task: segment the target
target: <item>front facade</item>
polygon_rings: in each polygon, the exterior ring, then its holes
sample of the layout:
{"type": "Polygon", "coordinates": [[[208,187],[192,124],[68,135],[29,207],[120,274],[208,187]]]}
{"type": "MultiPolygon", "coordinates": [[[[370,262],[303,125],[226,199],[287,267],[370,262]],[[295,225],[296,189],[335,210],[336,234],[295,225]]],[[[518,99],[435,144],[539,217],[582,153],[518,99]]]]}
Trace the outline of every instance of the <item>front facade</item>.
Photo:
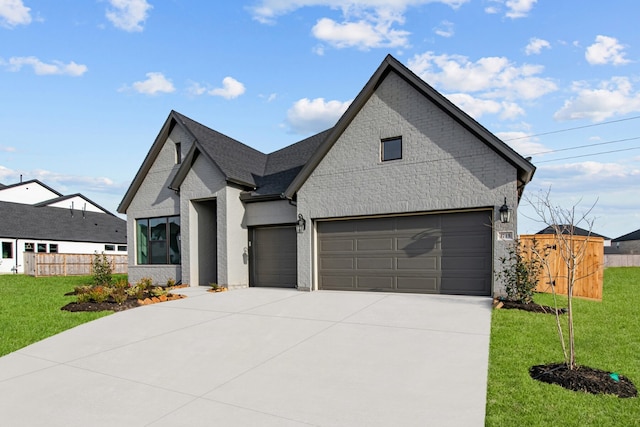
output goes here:
{"type": "Polygon", "coordinates": [[[130,263],[129,272],[131,281],[147,276],[161,284],[170,278],[195,286],[213,283],[229,287],[262,286],[285,286],[308,290],[324,289],[486,295],[501,293],[501,283],[494,283],[494,271],[516,232],[516,215],[507,223],[500,222],[498,209],[507,204],[514,212],[526,183],[532,178],[534,167],[390,56],[386,58],[337,124],[331,129],[267,156],[172,111],[118,210],[127,213],[130,263]],[[154,225],[162,238],[151,236],[154,225]],[[171,220],[179,231],[171,235],[171,220]]]}

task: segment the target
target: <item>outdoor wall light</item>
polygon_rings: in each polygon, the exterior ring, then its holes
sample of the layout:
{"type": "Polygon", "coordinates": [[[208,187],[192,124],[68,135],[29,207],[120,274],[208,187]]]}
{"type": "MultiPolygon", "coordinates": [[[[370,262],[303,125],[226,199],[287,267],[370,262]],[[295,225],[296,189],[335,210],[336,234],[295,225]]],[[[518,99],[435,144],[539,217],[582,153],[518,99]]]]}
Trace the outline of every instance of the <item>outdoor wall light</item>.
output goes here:
{"type": "Polygon", "coordinates": [[[296,225],[298,234],[299,233],[303,233],[306,227],[306,221],[304,218],[302,214],[298,214],[298,219],[296,225]]]}
{"type": "Polygon", "coordinates": [[[511,219],[511,215],[512,211],[509,207],[506,202],[506,196],[504,199],[504,203],[499,209],[500,217],[500,221],[503,223],[509,223],[511,219]]]}

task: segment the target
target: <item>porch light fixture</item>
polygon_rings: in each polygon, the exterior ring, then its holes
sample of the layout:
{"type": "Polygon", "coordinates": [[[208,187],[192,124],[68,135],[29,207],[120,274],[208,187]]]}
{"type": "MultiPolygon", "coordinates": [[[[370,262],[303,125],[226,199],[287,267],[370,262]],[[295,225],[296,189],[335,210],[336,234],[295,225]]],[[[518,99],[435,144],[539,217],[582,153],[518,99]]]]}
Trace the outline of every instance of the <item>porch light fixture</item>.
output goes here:
{"type": "Polygon", "coordinates": [[[296,225],[298,234],[299,233],[303,233],[306,227],[306,221],[304,218],[302,214],[298,214],[298,219],[296,225]]]}
{"type": "Polygon", "coordinates": [[[506,202],[506,196],[504,199],[504,203],[499,209],[500,217],[500,221],[503,223],[509,223],[511,219],[511,215],[512,211],[509,207],[506,202]]]}

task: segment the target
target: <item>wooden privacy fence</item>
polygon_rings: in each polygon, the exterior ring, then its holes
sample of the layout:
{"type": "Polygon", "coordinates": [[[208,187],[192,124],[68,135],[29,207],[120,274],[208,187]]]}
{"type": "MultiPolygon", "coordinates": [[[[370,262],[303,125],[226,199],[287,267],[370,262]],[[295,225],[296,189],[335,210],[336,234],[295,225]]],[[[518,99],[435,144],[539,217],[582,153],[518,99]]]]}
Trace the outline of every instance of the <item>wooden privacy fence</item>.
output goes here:
{"type": "MultiPolygon", "coordinates": [[[[604,239],[600,237],[574,236],[570,237],[573,245],[573,250],[577,253],[582,246],[586,244],[584,255],[579,261],[576,269],[573,296],[601,300],[602,296],[604,264],[604,239]]],[[[568,291],[568,268],[560,252],[562,248],[562,241],[552,234],[541,234],[537,235],[520,235],[520,243],[524,248],[523,255],[529,257],[533,256],[531,249],[535,241],[539,251],[549,248],[547,257],[556,293],[566,295],[568,291]]],[[[547,271],[545,268],[540,276],[536,292],[552,293],[551,282],[547,271]]],[[[570,236],[565,235],[567,243],[570,236]]]]}
{"type": "Polygon", "coordinates": [[[604,260],[605,267],[625,267],[640,266],[640,254],[604,254],[605,262],[604,260]]]}
{"type": "MultiPolygon", "coordinates": [[[[32,253],[26,252],[24,255],[24,270],[25,274],[36,277],[45,276],[59,276],[92,275],[92,268],[93,254],[63,254],[41,253],[32,253]]],[[[112,267],[113,274],[126,274],[128,266],[128,255],[106,255],[112,267]]]]}

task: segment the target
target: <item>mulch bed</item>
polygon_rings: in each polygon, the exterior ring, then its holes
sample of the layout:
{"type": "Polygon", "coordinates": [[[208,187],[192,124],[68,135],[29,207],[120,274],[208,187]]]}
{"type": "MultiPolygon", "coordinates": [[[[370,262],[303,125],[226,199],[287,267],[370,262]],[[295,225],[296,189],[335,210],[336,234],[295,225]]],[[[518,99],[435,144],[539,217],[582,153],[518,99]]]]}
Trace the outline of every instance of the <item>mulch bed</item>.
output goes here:
{"type": "MultiPolygon", "coordinates": [[[[556,310],[552,307],[535,303],[524,303],[513,301],[509,301],[505,300],[503,301],[499,301],[495,306],[496,308],[509,309],[517,309],[537,313],[541,313],[556,314],[556,310]]],[[[558,308],[558,314],[563,314],[567,312],[567,308],[558,308]]]]}
{"type": "Polygon", "coordinates": [[[633,383],[627,378],[618,374],[584,366],[578,366],[572,370],[564,363],[531,366],[529,370],[530,375],[533,379],[552,384],[556,384],[573,391],[581,391],[593,394],[611,394],[623,398],[631,398],[637,396],[637,390],[633,383]]]}
{"type": "Polygon", "coordinates": [[[99,303],[95,302],[71,302],[62,307],[61,310],[73,312],[84,312],[107,311],[112,311],[117,312],[122,311],[140,306],[140,305],[137,299],[129,299],[120,304],[107,301],[99,303]]]}

